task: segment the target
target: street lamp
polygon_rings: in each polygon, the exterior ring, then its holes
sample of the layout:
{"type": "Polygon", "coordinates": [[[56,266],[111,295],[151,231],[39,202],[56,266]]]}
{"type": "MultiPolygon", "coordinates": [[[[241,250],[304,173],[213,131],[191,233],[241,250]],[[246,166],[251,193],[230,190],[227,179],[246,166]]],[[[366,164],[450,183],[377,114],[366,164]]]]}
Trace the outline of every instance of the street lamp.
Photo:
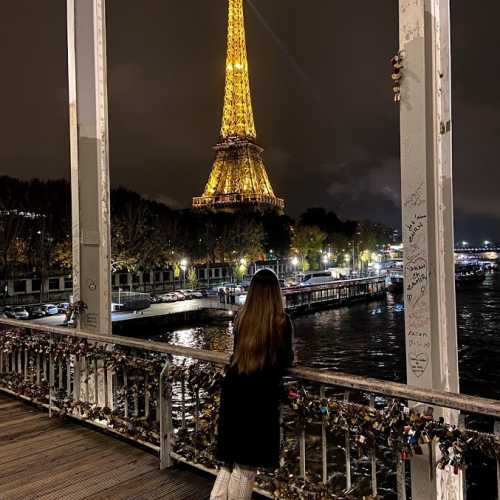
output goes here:
{"type": "Polygon", "coordinates": [[[328,255],[326,254],[325,254],[322,259],[324,266],[325,270],[329,261],[328,255]]]}
{"type": "Polygon", "coordinates": [[[292,265],[294,269],[294,278],[296,281],[297,275],[297,267],[299,263],[299,258],[296,256],[294,256],[291,260],[292,265]]]}
{"type": "Polygon", "coordinates": [[[188,264],[188,260],[185,258],[183,258],[180,263],[181,270],[183,271],[183,288],[185,288],[186,282],[186,272],[188,264]]]}

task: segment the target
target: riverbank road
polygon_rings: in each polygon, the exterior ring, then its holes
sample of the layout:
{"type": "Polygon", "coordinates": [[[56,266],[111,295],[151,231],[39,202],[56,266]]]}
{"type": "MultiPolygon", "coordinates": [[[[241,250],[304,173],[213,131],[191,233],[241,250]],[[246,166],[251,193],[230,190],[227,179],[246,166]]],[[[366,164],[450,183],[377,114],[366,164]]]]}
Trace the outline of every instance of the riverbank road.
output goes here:
{"type": "MultiPolygon", "coordinates": [[[[217,298],[205,298],[188,300],[169,303],[152,304],[149,308],[143,310],[122,312],[112,312],[112,322],[118,322],[140,318],[140,317],[147,318],[168,315],[209,308],[224,308],[224,306],[220,305],[217,298]]],[[[33,323],[49,326],[64,326],[65,314],[59,314],[34,320],[33,323]]]]}

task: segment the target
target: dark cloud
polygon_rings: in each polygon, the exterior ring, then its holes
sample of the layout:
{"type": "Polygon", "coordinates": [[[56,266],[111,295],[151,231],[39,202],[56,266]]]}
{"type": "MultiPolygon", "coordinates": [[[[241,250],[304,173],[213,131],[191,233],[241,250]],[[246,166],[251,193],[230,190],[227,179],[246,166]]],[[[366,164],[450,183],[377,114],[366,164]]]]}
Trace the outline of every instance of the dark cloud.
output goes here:
{"type": "MultiPolygon", "coordinates": [[[[348,218],[372,217],[396,225],[399,221],[398,111],[391,101],[389,56],[397,49],[397,0],[367,0],[354,4],[337,0],[252,0],[247,9],[247,32],[257,130],[275,192],[284,197],[293,216],[308,206],[322,205],[348,218]]],[[[111,161],[112,182],[178,206],[188,206],[192,196],[201,193],[213,162],[212,145],[217,142],[223,94],[226,0],[142,0],[107,0],[108,29],[111,161]]],[[[35,176],[53,178],[69,175],[65,0],[18,0],[3,6],[0,55],[4,69],[0,87],[2,103],[0,171],[26,178],[35,176]]],[[[500,37],[496,24],[500,14],[500,4],[495,0],[482,0],[471,6],[470,0],[452,0],[455,185],[458,235],[462,238],[500,238],[500,204],[497,191],[500,180],[498,157],[500,130],[500,61],[497,56],[500,37]]]]}

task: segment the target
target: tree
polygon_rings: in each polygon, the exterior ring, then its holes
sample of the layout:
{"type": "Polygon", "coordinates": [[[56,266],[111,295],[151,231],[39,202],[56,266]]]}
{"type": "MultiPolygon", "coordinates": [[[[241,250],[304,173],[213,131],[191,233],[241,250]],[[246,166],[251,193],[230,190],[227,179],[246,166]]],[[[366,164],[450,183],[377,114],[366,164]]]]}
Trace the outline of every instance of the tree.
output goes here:
{"type": "Polygon", "coordinates": [[[187,282],[190,288],[196,288],[198,284],[197,272],[195,267],[190,267],[187,273],[187,282]]]}
{"type": "Polygon", "coordinates": [[[305,271],[305,264],[304,260],[306,260],[309,266],[315,268],[319,267],[320,256],[327,238],[327,235],[316,226],[309,226],[299,225],[294,227],[292,242],[293,249],[301,259],[303,271],[305,271]]]}

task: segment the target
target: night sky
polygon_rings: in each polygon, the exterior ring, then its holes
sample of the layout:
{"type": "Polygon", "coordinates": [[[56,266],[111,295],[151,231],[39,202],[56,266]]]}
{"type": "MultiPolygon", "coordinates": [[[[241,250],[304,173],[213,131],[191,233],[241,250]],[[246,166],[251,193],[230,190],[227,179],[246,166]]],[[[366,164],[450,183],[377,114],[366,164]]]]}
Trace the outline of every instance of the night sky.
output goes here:
{"type": "MultiPolygon", "coordinates": [[[[286,198],[289,214],[298,215],[305,207],[321,205],[345,218],[370,218],[396,226],[400,224],[398,108],[392,102],[389,58],[397,49],[397,0],[253,0],[247,2],[247,38],[258,140],[265,149],[265,162],[277,196],[286,198]]],[[[122,185],[175,207],[188,207],[192,196],[201,195],[213,161],[211,146],[217,142],[221,118],[225,62],[226,0],[107,0],[110,116],[111,177],[114,186],[122,185]]],[[[0,57],[1,65],[0,173],[21,177],[59,178],[69,176],[69,150],[67,104],[66,0],[18,0],[2,4],[0,57]]],[[[453,25],[454,163],[457,239],[500,239],[499,161],[500,115],[500,29],[500,3],[496,0],[451,0],[453,25]]]]}

